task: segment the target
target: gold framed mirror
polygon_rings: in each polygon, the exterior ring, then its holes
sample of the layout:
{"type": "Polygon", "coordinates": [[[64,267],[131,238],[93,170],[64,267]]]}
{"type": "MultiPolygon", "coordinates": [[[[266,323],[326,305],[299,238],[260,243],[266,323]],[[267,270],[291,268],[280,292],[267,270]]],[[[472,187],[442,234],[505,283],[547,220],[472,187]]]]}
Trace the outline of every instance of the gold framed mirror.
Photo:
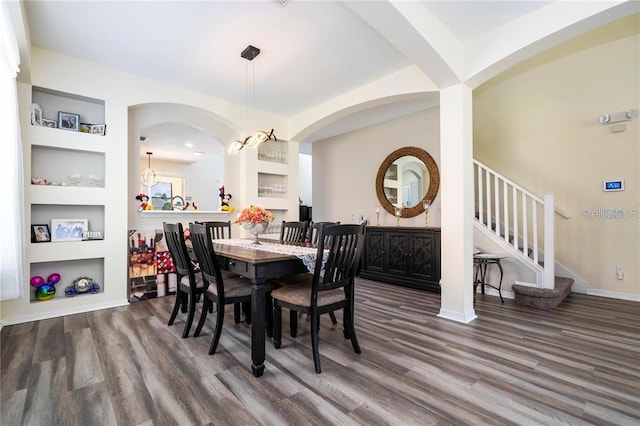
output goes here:
{"type": "Polygon", "coordinates": [[[415,147],[404,147],[394,151],[385,158],[379,168],[376,179],[376,189],[377,197],[382,208],[390,214],[396,217],[396,208],[401,208],[400,218],[409,218],[414,217],[424,212],[423,201],[433,202],[439,190],[439,169],[433,157],[423,149],[415,147]]]}

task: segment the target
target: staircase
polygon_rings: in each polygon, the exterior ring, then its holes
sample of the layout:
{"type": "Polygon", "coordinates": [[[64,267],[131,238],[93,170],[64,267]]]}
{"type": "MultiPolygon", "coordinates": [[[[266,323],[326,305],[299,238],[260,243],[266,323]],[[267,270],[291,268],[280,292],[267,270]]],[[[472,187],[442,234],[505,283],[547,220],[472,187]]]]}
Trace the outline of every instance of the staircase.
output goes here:
{"type": "Polygon", "coordinates": [[[478,161],[474,160],[476,218],[474,226],[489,236],[522,264],[534,272],[536,278],[534,283],[526,282],[517,282],[512,287],[516,304],[544,309],[555,308],[570,292],[573,278],[555,277],[554,231],[555,213],[569,218],[564,212],[555,209],[553,195],[547,195],[542,198],[530,192],[478,161]]]}

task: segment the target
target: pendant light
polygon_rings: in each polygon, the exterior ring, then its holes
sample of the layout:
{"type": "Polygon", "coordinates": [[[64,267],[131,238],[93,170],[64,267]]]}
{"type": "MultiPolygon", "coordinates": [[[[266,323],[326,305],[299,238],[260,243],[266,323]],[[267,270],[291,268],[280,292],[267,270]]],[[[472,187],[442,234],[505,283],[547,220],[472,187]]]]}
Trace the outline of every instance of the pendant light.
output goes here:
{"type": "Polygon", "coordinates": [[[148,168],[141,170],[140,175],[140,183],[144,186],[151,187],[156,186],[159,182],[155,170],[151,168],[150,159],[153,152],[145,152],[148,156],[148,168]]]}
{"type": "MultiPolygon", "coordinates": [[[[246,137],[243,141],[234,141],[229,150],[230,153],[237,153],[245,147],[251,148],[256,147],[262,143],[272,140],[277,141],[277,139],[274,133],[274,128],[270,132],[264,131],[259,131],[246,137]]],[[[241,52],[241,57],[249,61],[251,61],[260,54],[260,49],[251,45],[250,45],[241,52]]],[[[248,99],[248,63],[247,65],[245,74],[246,80],[247,123],[248,121],[249,102],[248,99]]],[[[253,101],[255,101],[255,72],[253,67],[252,85],[253,101]]]]}

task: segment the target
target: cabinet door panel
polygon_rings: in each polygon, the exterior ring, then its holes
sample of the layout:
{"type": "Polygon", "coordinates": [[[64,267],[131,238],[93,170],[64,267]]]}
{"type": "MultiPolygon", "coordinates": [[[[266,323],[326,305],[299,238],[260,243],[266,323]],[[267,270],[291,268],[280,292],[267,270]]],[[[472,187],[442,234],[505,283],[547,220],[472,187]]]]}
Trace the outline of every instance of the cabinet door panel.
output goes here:
{"type": "Polygon", "coordinates": [[[436,280],[435,273],[436,269],[435,264],[435,237],[431,234],[415,234],[410,236],[411,252],[411,256],[409,256],[409,273],[414,277],[432,281],[436,280]]]}
{"type": "Polygon", "coordinates": [[[390,233],[388,236],[388,272],[402,274],[407,274],[408,237],[406,233],[390,233]]]}
{"type": "Polygon", "coordinates": [[[367,270],[373,272],[382,272],[384,268],[385,251],[384,242],[384,234],[382,233],[370,231],[366,233],[366,244],[365,259],[364,263],[367,270]]]}

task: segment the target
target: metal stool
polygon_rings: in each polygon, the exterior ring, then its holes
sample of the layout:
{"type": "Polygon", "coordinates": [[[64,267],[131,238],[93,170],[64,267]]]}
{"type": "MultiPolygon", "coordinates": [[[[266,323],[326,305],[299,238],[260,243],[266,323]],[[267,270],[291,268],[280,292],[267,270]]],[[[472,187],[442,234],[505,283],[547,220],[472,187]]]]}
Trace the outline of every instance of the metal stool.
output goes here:
{"type": "Polygon", "coordinates": [[[503,270],[501,264],[501,260],[506,257],[504,256],[486,253],[479,253],[474,255],[474,301],[478,285],[481,285],[482,294],[485,294],[485,285],[493,288],[497,290],[499,294],[502,304],[504,300],[501,294],[501,288],[503,276],[503,270]],[[500,272],[500,279],[497,287],[491,284],[486,282],[487,267],[492,264],[497,266],[500,272]]]}

